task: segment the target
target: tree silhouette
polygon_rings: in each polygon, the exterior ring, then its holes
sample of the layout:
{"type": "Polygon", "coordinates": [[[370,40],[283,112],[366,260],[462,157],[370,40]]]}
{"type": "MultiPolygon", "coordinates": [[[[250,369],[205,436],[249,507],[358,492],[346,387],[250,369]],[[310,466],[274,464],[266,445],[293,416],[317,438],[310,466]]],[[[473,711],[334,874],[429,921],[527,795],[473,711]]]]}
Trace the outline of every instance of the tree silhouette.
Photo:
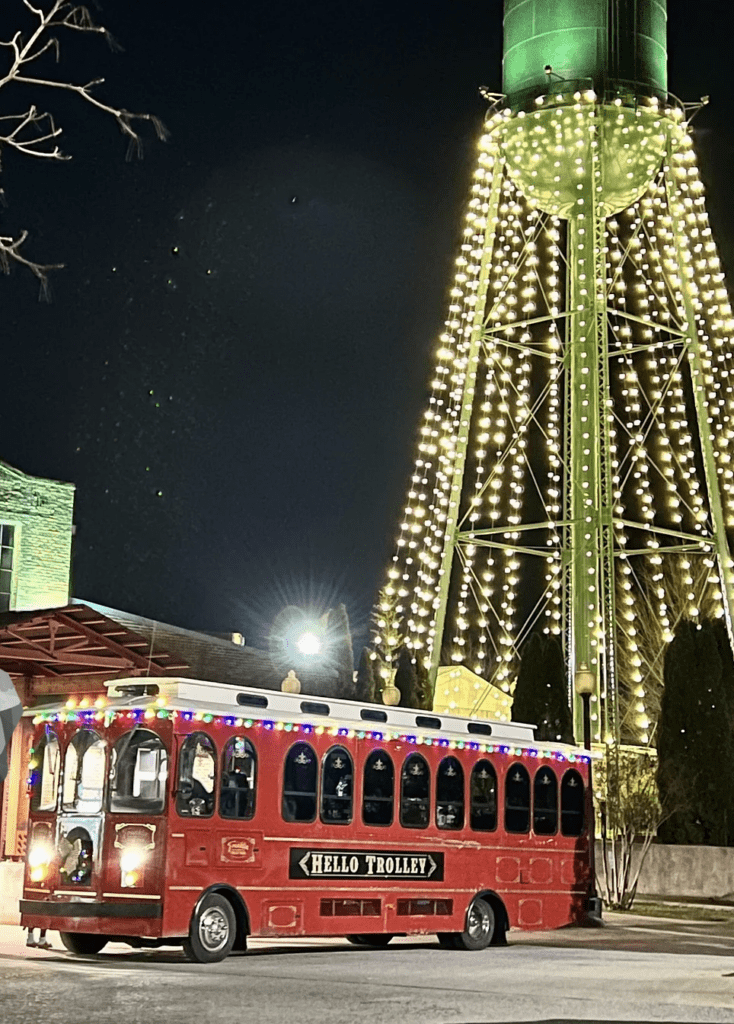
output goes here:
{"type": "Polygon", "coordinates": [[[340,604],[329,611],[326,624],[326,657],[336,673],[336,691],[337,695],[346,699],[356,699],[356,686],[354,680],[354,663],[352,641],[347,612],[344,604],[340,604]]]}
{"type": "Polygon", "coordinates": [[[522,650],[520,666],[513,699],[512,720],[518,722],[527,722],[536,726],[536,740],[573,743],[573,731],[572,714],[568,702],[565,667],[562,651],[555,637],[547,636],[534,632],[527,640],[522,650]]]}
{"type": "Polygon", "coordinates": [[[659,828],[659,836],[664,842],[690,844],[726,845],[732,832],[732,790],[734,786],[734,760],[729,716],[730,710],[725,691],[720,650],[721,634],[707,619],[699,626],[689,621],[681,622],[665,654],[664,679],[658,734],[658,763],[657,780],[661,804],[677,807],[668,820],[659,828]]]}
{"type": "Polygon", "coordinates": [[[412,656],[409,650],[403,646],[399,653],[397,661],[397,669],[394,681],[394,685],[400,690],[400,699],[399,706],[404,707],[417,708],[421,707],[418,686],[418,679],[415,665],[412,660],[412,656]]]}
{"type": "Polygon", "coordinates": [[[377,681],[375,677],[374,666],[375,659],[373,658],[372,653],[368,647],[364,647],[362,650],[357,671],[357,675],[354,699],[363,702],[372,703],[376,701],[377,681]]]}

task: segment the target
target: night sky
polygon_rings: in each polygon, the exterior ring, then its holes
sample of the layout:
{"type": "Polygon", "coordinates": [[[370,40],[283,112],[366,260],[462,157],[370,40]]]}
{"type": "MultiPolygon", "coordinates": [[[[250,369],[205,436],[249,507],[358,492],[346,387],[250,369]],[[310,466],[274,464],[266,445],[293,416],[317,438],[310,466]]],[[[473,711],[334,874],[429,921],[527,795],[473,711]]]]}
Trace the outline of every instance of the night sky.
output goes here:
{"type": "MultiPolygon", "coordinates": [[[[18,268],[0,282],[3,315],[1,459],[28,473],[77,484],[73,595],[194,629],[243,632],[253,646],[264,646],[272,620],[286,604],[310,605],[317,612],[344,601],[357,648],[367,640],[369,610],[394,546],[436,339],[440,334],[471,166],[485,108],[477,87],[501,90],[501,0],[448,0],[434,3],[324,0],[200,4],[190,0],[108,1],[97,16],[125,49],[115,54],[98,37],[62,37],[62,64],[48,70],[78,82],[104,75],[97,95],[114,105],[158,114],[172,134],[165,144],[144,124],[145,159],[126,163],[126,145],[113,119],[64,94],[32,95],[56,114],[71,162],[50,164],[4,152],[2,233],[29,228],[28,256],[67,267],[51,276],[52,303],[39,303],[36,279],[18,268]]],[[[669,0],[670,89],[686,102],[710,93],[711,103],[693,122],[712,222],[726,270],[734,273],[734,76],[727,0],[669,0]]],[[[23,19],[21,0],[9,0],[0,15],[0,34],[7,39],[23,19]]],[[[1,93],[0,114],[21,108],[22,95],[1,93]]]]}

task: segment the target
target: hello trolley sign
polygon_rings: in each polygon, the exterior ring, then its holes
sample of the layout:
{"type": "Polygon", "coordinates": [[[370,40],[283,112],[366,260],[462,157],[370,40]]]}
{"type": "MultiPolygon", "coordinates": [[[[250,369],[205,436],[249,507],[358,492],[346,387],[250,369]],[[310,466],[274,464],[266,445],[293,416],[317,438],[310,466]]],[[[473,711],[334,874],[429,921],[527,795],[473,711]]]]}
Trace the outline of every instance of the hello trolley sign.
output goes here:
{"type": "Polygon", "coordinates": [[[379,851],[331,850],[300,848],[290,848],[289,879],[362,878],[401,879],[418,879],[428,881],[444,881],[444,853],[389,852],[379,851]]]}

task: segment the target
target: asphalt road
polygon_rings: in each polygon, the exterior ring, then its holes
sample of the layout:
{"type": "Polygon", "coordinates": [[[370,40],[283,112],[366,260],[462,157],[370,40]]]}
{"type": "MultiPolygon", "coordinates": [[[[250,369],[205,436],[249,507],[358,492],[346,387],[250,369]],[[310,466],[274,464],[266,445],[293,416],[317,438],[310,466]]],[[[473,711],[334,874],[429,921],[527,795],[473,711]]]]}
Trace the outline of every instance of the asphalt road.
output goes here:
{"type": "Polygon", "coordinates": [[[236,1022],[316,1024],[426,1024],[474,1021],[624,1020],[647,1021],[734,1021],[734,925],[609,915],[604,929],[570,929],[548,933],[511,933],[509,946],[474,954],[442,950],[431,936],[420,940],[397,939],[386,949],[365,950],[338,940],[253,940],[247,954],[234,955],[218,965],[204,966],[189,964],[178,949],[134,951],[124,946],[109,946],[96,957],[78,958],[63,951],[55,933],[49,933],[55,948],[47,952],[24,949],[21,929],[0,928],[0,1021],[4,1024],[67,1024],[70,1020],[91,1024],[217,1024],[236,1022]]]}

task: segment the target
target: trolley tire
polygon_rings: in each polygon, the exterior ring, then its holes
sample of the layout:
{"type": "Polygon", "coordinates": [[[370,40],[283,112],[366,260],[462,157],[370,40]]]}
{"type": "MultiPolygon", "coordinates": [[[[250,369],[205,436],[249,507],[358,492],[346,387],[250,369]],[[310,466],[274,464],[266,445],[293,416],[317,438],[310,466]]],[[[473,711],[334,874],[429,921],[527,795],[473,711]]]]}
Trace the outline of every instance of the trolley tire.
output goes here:
{"type": "Polygon", "coordinates": [[[394,936],[393,934],[377,934],[355,934],[347,936],[347,940],[353,944],[358,945],[380,947],[387,946],[394,936]]]}
{"type": "Polygon", "coordinates": [[[109,941],[107,936],[88,933],[75,933],[59,932],[60,938],[66,949],[75,954],[82,955],[92,955],[100,952],[109,941]]]}
{"type": "Polygon", "coordinates": [[[192,916],[188,937],[183,940],[184,953],[190,961],[200,963],[214,963],[225,959],[232,950],[236,937],[236,921],[234,912],[229,901],[218,893],[209,893],[201,902],[192,916]]]}
{"type": "Polygon", "coordinates": [[[480,897],[475,897],[470,904],[467,911],[465,927],[463,931],[455,934],[455,947],[460,950],[469,951],[479,951],[487,948],[492,942],[496,926],[496,920],[494,910],[488,902],[480,897]]]}

